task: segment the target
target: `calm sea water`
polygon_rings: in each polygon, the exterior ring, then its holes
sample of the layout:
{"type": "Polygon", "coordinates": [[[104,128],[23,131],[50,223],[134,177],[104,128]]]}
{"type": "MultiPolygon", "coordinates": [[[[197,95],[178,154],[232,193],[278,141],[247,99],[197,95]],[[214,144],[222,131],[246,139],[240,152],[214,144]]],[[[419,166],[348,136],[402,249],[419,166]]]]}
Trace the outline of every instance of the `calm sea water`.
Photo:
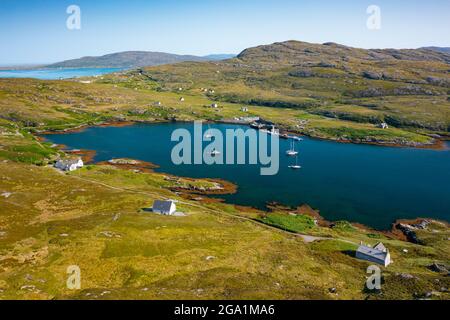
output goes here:
{"type": "Polygon", "coordinates": [[[81,77],[96,76],[119,71],[124,69],[116,68],[71,68],[69,69],[41,69],[19,70],[0,70],[0,78],[34,78],[44,80],[53,80],[75,78],[81,77]]]}
{"type": "MultiPolygon", "coordinates": [[[[77,133],[45,136],[52,142],[66,145],[71,148],[97,150],[96,161],[125,157],[148,161],[160,165],[159,171],[181,176],[196,177],[222,178],[237,184],[239,188],[237,194],[222,196],[229,202],[263,208],[268,201],[276,201],[287,205],[296,206],[306,203],[319,210],[327,220],[345,220],[363,223],[378,229],[387,229],[393,221],[399,218],[431,217],[450,221],[450,151],[440,151],[347,144],[324,141],[306,138],[297,145],[300,152],[299,163],[303,168],[298,171],[293,171],[287,167],[294,161],[284,155],[289,148],[290,141],[280,140],[280,170],[277,176],[260,176],[260,166],[246,165],[185,165],[177,166],[171,163],[171,151],[176,142],[170,142],[172,131],[178,128],[193,130],[193,124],[138,124],[127,127],[93,127],[77,133]]],[[[218,124],[211,127],[223,130],[237,127],[232,125],[218,124]]]]}

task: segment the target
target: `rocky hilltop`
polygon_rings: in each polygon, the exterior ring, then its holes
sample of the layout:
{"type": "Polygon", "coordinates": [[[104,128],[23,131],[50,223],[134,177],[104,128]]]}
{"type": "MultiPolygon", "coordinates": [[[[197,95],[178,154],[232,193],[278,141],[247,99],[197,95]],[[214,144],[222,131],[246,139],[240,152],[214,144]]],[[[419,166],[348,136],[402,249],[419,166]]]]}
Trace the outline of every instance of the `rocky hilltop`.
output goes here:
{"type": "Polygon", "coordinates": [[[407,61],[424,61],[450,63],[450,55],[444,52],[440,52],[436,50],[418,49],[371,49],[369,50],[350,47],[331,42],[320,44],[315,44],[298,41],[286,41],[247,49],[238,55],[238,59],[250,62],[264,62],[269,64],[276,63],[280,63],[283,65],[295,65],[301,63],[319,63],[323,61],[338,64],[342,62],[348,62],[353,59],[369,62],[390,61],[400,60],[407,61]]]}
{"type": "MultiPolygon", "coordinates": [[[[385,123],[392,129],[396,128],[435,137],[448,135],[450,126],[450,54],[428,49],[358,49],[334,43],[314,44],[297,41],[287,41],[245,49],[235,58],[217,62],[188,62],[171,65],[145,68],[139,74],[131,73],[124,76],[120,81],[138,80],[164,91],[176,91],[180,88],[195,90],[202,88],[213,88],[206,94],[210,99],[222,102],[300,110],[329,119],[342,120],[347,123],[316,123],[309,117],[310,127],[301,125],[302,133],[319,137],[360,142],[378,142],[393,141],[397,144],[405,144],[411,137],[399,136],[399,131],[386,131],[380,134],[367,128],[385,123]],[[363,131],[355,128],[356,124],[368,124],[363,131]],[[391,139],[387,136],[391,133],[397,137],[391,139]]],[[[419,144],[430,143],[430,136],[414,139],[419,144]]]]}

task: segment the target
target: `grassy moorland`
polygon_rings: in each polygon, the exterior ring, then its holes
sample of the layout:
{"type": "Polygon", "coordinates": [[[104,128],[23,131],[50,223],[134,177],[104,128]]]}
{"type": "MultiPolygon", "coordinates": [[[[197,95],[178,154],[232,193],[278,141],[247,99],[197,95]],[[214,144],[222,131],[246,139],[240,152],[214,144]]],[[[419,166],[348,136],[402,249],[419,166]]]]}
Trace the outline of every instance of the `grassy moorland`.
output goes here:
{"type": "Polygon", "coordinates": [[[330,224],[320,223],[301,210],[277,208],[267,212],[211,201],[203,201],[180,190],[198,187],[206,189],[216,186],[212,181],[177,179],[157,173],[118,166],[93,164],[73,173],[63,174],[50,167],[55,160],[66,155],[55,146],[38,141],[33,134],[45,130],[62,130],[114,121],[225,120],[252,114],[273,121],[290,130],[328,139],[412,145],[432,144],[438,135],[448,135],[449,121],[448,81],[448,56],[421,50],[412,52],[370,51],[344,48],[333,44],[318,46],[298,42],[247,50],[236,59],[213,63],[180,63],[90,79],[90,83],[75,81],[43,81],[28,79],[0,79],[0,299],[244,299],[449,299],[448,271],[440,273],[429,269],[434,262],[444,265],[450,260],[449,229],[447,224],[435,221],[415,232],[422,244],[408,242],[399,234],[372,230],[345,222],[330,224]],[[370,292],[364,289],[368,263],[354,259],[353,252],[361,241],[372,244],[382,240],[390,250],[394,263],[383,271],[383,286],[381,292],[370,292]],[[154,215],[144,210],[159,198],[176,199],[184,217],[166,217],[154,215]],[[81,290],[72,291],[66,288],[67,268],[70,264],[81,267],[81,290]],[[381,121],[389,122],[390,128],[384,131],[376,126],[381,121]],[[219,103],[219,109],[208,108],[214,101],[219,103]],[[248,113],[241,110],[243,105],[250,107],[248,113]]]}
{"type": "Polygon", "coordinates": [[[194,186],[208,188],[212,182],[169,178],[159,173],[143,172],[106,165],[90,165],[72,174],[63,174],[45,165],[63,154],[52,146],[38,141],[31,135],[11,125],[4,125],[0,141],[0,299],[207,299],[267,299],[414,299],[419,298],[448,299],[448,275],[428,269],[434,262],[445,264],[450,256],[448,240],[450,233],[447,225],[435,222],[417,234],[425,242],[420,245],[401,240],[396,236],[341,222],[331,226],[321,226],[308,216],[296,211],[277,209],[267,213],[217,202],[199,201],[196,196],[189,200],[174,191],[194,186]],[[381,293],[364,291],[366,268],[370,263],[357,260],[351,255],[361,241],[372,244],[382,240],[390,249],[395,264],[383,269],[384,283],[381,293]],[[154,199],[171,198],[179,201],[178,209],[186,213],[186,217],[162,217],[145,212],[154,199]],[[74,291],[66,289],[66,268],[71,265],[79,265],[82,272],[82,289],[74,291]]]}
{"type": "Polygon", "coordinates": [[[169,190],[174,182],[157,173],[138,173],[109,166],[89,166],[77,172],[66,175],[47,167],[35,166],[9,161],[0,161],[1,189],[0,297],[11,299],[111,299],[115,298],[162,299],[248,298],[299,299],[411,299],[423,297],[431,291],[433,299],[448,299],[448,276],[430,271],[428,267],[435,262],[446,263],[450,254],[447,239],[450,235],[448,227],[436,221],[419,235],[426,240],[426,245],[419,245],[399,240],[395,237],[342,222],[332,227],[320,227],[308,216],[294,216],[283,211],[268,214],[220,203],[205,203],[181,198],[169,190]],[[381,293],[364,292],[365,270],[369,264],[355,259],[351,253],[361,241],[373,244],[381,240],[390,248],[394,264],[383,270],[384,286],[381,293]],[[180,201],[178,209],[186,213],[186,217],[162,217],[145,212],[155,198],[173,198],[180,201]],[[68,290],[65,285],[67,277],[66,270],[69,265],[79,265],[82,271],[82,289],[77,291],[68,290]],[[318,237],[313,243],[305,242],[296,232],[318,237]],[[336,293],[329,292],[331,288],[337,288],[336,293]]]}

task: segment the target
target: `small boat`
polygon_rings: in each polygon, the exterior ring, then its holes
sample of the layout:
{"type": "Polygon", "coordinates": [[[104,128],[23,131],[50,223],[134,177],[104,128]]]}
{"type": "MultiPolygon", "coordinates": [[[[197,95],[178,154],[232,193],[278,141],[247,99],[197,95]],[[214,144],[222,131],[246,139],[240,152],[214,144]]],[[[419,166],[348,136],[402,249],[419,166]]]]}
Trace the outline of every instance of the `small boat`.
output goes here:
{"type": "Polygon", "coordinates": [[[298,155],[298,152],[294,150],[289,150],[285,153],[289,156],[294,156],[298,155]]]}
{"type": "Polygon", "coordinates": [[[215,149],[212,151],[211,151],[210,155],[212,156],[216,156],[221,154],[221,152],[215,149]]]}
{"type": "Polygon", "coordinates": [[[287,156],[297,156],[298,154],[297,150],[296,152],[295,149],[295,145],[293,141],[291,144],[291,149],[287,151],[286,152],[287,156]]]}
{"type": "Polygon", "coordinates": [[[255,122],[254,122],[250,124],[250,128],[251,127],[255,129],[260,129],[264,126],[262,124],[255,122]]]}
{"type": "Polygon", "coordinates": [[[271,130],[263,129],[260,130],[261,132],[266,133],[270,135],[279,135],[279,132],[276,128],[275,130],[275,126],[272,126],[271,130]]]}
{"type": "Polygon", "coordinates": [[[304,140],[300,137],[296,136],[290,136],[289,138],[295,141],[302,141],[304,140]]]}
{"type": "Polygon", "coordinates": [[[298,166],[298,157],[296,157],[296,164],[294,165],[287,166],[291,169],[294,170],[298,170],[302,168],[299,164],[298,166]]]}
{"type": "MultiPolygon", "coordinates": [[[[206,133],[205,133],[204,137],[206,138],[204,139],[210,139],[214,136],[212,134],[206,133]]],[[[210,130],[210,126],[208,123],[208,128],[206,132],[207,132],[210,130]]]]}
{"type": "Polygon", "coordinates": [[[283,139],[289,139],[289,136],[286,134],[280,134],[280,138],[283,139]]]}

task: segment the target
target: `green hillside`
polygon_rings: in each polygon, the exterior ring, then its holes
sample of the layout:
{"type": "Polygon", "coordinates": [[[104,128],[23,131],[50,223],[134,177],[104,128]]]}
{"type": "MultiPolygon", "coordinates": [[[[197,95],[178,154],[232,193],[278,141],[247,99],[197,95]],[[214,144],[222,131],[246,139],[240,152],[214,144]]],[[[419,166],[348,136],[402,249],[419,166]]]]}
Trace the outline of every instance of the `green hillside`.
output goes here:
{"type": "MultiPolygon", "coordinates": [[[[449,69],[450,55],[423,49],[415,50],[368,50],[352,48],[332,43],[319,45],[293,41],[246,49],[236,58],[218,62],[190,62],[147,68],[119,76],[111,76],[101,82],[118,84],[167,92],[177,92],[181,87],[186,93],[225,103],[293,109],[310,115],[306,125],[299,119],[287,128],[313,136],[361,142],[375,141],[401,144],[430,143],[436,135],[448,135],[450,124],[450,103],[449,99],[450,85],[449,69]],[[391,125],[391,130],[383,132],[377,128],[381,121],[391,125]],[[208,88],[203,93],[200,88],[208,88]]],[[[259,110],[260,116],[268,116],[259,110]]]]}

